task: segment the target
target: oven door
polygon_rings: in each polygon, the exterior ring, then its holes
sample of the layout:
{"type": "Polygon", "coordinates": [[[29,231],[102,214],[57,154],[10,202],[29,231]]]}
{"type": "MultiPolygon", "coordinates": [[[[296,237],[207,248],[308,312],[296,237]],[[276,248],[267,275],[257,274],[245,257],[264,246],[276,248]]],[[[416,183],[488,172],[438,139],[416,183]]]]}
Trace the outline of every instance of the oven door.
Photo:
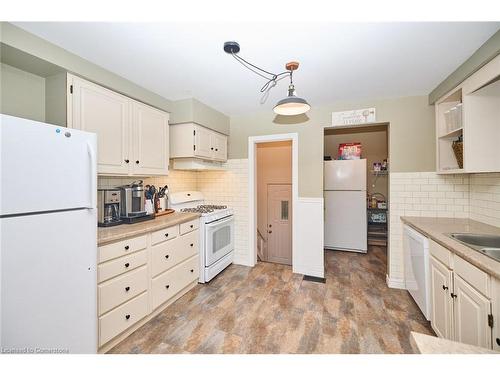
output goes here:
{"type": "Polygon", "coordinates": [[[233,215],[213,222],[205,224],[205,251],[205,264],[207,268],[230,252],[234,250],[234,220],[233,215]]]}

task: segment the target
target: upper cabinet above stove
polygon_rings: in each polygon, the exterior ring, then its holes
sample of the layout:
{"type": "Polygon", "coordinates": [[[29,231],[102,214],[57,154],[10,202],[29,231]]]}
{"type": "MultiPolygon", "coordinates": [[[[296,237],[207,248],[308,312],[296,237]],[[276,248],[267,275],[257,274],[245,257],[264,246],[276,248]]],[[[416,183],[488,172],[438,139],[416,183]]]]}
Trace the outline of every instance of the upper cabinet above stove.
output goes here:
{"type": "Polygon", "coordinates": [[[67,82],[68,86],[67,111],[68,119],[68,127],[98,133],[98,173],[102,175],[116,175],[123,176],[132,175],[143,176],[168,174],[169,148],[169,114],[93,83],[72,75],[68,74],[67,82]]]}
{"type": "Polygon", "coordinates": [[[207,128],[195,123],[184,123],[180,124],[172,124],[170,127],[170,157],[174,159],[201,159],[210,161],[221,162],[227,161],[227,136],[207,128]]]}

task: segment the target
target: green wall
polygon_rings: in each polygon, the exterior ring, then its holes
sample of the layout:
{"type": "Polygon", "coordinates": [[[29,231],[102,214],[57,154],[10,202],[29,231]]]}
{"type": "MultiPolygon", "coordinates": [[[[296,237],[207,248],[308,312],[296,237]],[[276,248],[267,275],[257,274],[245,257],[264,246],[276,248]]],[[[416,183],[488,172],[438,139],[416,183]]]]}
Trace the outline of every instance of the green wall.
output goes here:
{"type": "Polygon", "coordinates": [[[0,80],[1,84],[0,97],[0,113],[21,117],[43,122],[45,121],[45,80],[44,78],[16,68],[6,64],[0,64],[0,80]]]}
{"type": "Polygon", "coordinates": [[[375,107],[377,112],[377,122],[389,122],[389,156],[390,168],[392,172],[404,172],[435,171],[435,131],[434,106],[428,105],[428,96],[416,96],[382,100],[337,103],[331,106],[318,108],[313,107],[308,114],[296,118],[276,117],[271,111],[248,116],[236,116],[230,118],[229,158],[248,158],[248,136],[297,132],[299,137],[299,195],[303,197],[323,197],[323,149],[324,127],[331,125],[331,115],[332,111],[350,110],[360,108],[375,107]]]}

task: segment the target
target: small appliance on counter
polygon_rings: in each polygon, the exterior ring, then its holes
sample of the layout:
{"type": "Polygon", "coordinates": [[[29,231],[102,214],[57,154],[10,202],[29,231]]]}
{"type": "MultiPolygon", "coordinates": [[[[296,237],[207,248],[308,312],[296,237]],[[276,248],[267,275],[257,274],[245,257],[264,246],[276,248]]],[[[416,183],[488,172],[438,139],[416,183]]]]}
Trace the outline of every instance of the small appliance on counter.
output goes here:
{"type": "Polygon", "coordinates": [[[132,182],[131,184],[119,187],[121,196],[120,203],[120,214],[121,220],[125,223],[130,224],[148,220],[154,219],[154,213],[149,215],[145,209],[145,193],[142,180],[132,182]]]}
{"type": "Polygon", "coordinates": [[[98,227],[106,227],[118,225],[123,223],[120,217],[120,198],[121,194],[120,190],[116,188],[110,189],[98,189],[97,197],[98,221],[98,227]]]}

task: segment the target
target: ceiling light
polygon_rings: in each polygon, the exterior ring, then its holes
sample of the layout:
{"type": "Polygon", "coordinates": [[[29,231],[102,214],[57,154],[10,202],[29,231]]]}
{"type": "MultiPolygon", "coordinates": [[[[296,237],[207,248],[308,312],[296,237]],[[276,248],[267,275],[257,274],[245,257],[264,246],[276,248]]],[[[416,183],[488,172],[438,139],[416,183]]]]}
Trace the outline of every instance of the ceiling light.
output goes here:
{"type": "Polygon", "coordinates": [[[276,85],[281,76],[288,75],[290,79],[290,83],[288,89],[288,96],[278,102],[274,108],[274,112],[279,115],[290,116],[302,114],[306,113],[311,107],[305,99],[297,97],[295,93],[295,87],[293,83],[293,72],[299,68],[299,62],[290,62],[285,65],[286,71],[276,74],[260,68],[237,55],[240,50],[240,47],[238,43],[234,41],[229,41],[224,43],[224,51],[229,54],[230,54],[240,63],[249,70],[267,80],[261,89],[261,92],[267,92],[276,85]]]}

